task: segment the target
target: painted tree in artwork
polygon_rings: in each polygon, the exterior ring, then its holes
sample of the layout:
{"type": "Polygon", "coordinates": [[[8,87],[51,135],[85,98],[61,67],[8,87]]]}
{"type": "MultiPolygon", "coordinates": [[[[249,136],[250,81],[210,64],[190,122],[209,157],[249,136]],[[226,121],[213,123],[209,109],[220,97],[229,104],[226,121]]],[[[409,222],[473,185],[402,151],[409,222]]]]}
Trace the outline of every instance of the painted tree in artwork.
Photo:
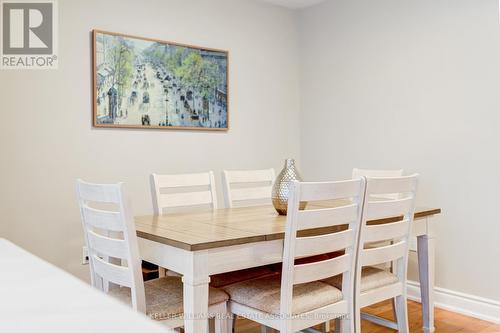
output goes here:
{"type": "Polygon", "coordinates": [[[165,59],[164,62],[166,67],[171,73],[175,73],[177,69],[178,68],[182,65],[182,61],[185,50],[185,48],[181,47],[176,47],[174,52],[165,59]]]}
{"type": "Polygon", "coordinates": [[[212,60],[203,60],[202,73],[198,82],[201,94],[204,99],[213,99],[215,96],[215,90],[217,87],[217,83],[218,79],[219,71],[218,65],[212,60]]]}
{"type": "MultiPolygon", "coordinates": [[[[187,57],[183,59],[181,66],[176,69],[176,74],[182,81],[184,85],[199,93],[202,98],[203,98],[204,102],[214,98],[218,75],[218,66],[214,61],[206,60],[197,52],[191,52],[187,57]]],[[[209,106],[208,102],[203,105],[209,106]]],[[[204,109],[207,113],[208,110],[204,109]]]]}
{"type": "Polygon", "coordinates": [[[119,40],[113,47],[110,53],[111,59],[110,63],[111,67],[112,75],[112,80],[113,86],[117,85],[118,94],[120,100],[126,88],[130,86],[131,79],[133,75],[133,66],[134,56],[133,49],[124,42],[119,40]]]}

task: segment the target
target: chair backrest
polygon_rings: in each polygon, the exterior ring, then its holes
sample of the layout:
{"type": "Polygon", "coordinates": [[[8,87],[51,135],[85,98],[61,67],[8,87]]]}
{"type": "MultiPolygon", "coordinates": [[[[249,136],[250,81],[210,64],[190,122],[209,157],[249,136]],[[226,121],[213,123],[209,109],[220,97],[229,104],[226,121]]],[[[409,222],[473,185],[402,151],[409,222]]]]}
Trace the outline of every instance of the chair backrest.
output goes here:
{"type": "Polygon", "coordinates": [[[175,208],[193,206],[209,206],[213,209],[217,209],[217,198],[215,186],[214,175],[212,171],[202,173],[180,174],[165,175],[151,174],[151,180],[154,209],[156,215],[162,215],[169,211],[175,210],[175,208]]]}
{"type": "Polygon", "coordinates": [[[225,203],[228,208],[236,206],[242,206],[266,200],[270,201],[271,198],[272,186],[275,179],[275,171],[272,169],[254,170],[224,170],[222,174],[223,178],[225,203]]]}
{"type": "Polygon", "coordinates": [[[358,257],[356,270],[357,286],[360,282],[362,267],[367,266],[373,266],[386,263],[393,263],[393,271],[398,277],[401,282],[406,281],[406,272],[408,257],[410,231],[414,216],[415,202],[419,176],[416,174],[409,176],[386,178],[367,178],[365,198],[358,248],[358,257]],[[397,195],[397,199],[385,199],[380,196],[390,194],[397,195]],[[383,221],[375,224],[369,222],[374,220],[383,221]],[[380,244],[378,247],[373,244],[380,244]]]}
{"type": "Polygon", "coordinates": [[[287,316],[291,316],[293,285],[320,280],[340,274],[344,275],[342,289],[345,300],[353,302],[353,285],[358,236],[365,190],[365,178],[360,179],[334,182],[296,182],[292,183],[288,206],[288,211],[284,247],[280,308],[281,314],[287,316]],[[337,257],[305,264],[295,264],[295,258],[308,257],[337,251],[344,251],[344,254],[337,257]],[[331,205],[325,205],[326,208],[311,209],[299,210],[300,202],[327,201],[332,201],[331,205]],[[322,229],[328,232],[317,236],[301,236],[297,231],[327,227],[332,229],[322,229]]]}
{"type": "Polygon", "coordinates": [[[404,170],[402,169],[387,170],[379,169],[364,169],[354,168],[352,171],[352,179],[356,179],[364,176],[365,177],[398,177],[403,175],[404,170]]]}
{"type": "Polygon", "coordinates": [[[130,207],[124,195],[123,184],[92,184],[77,179],[77,192],[86,244],[88,249],[89,261],[91,273],[91,282],[93,286],[107,293],[110,283],[130,288],[133,309],[145,313],[146,309],[144,287],[135,227],[130,207]]]}
{"type": "MultiPolygon", "coordinates": [[[[364,169],[354,168],[352,171],[352,179],[356,179],[362,177],[398,177],[403,176],[403,169],[386,170],[380,169],[364,169]]],[[[397,194],[382,194],[377,197],[391,199],[396,199],[398,198],[397,194]]]]}

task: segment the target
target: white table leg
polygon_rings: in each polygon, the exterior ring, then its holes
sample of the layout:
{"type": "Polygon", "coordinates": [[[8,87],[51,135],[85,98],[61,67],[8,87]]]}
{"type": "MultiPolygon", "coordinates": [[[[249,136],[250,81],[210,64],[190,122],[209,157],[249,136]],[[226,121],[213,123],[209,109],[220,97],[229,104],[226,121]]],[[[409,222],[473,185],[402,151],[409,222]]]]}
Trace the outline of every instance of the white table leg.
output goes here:
{"type": "Polygon", "coordinates": [[[421,298],[423,318],[423,331],[426,333],[430,333],[434,332],[434,281],[435,245],[435,240],[430,230],[432,229],[431,222],[432,224],[431,218],[427,218],[427,234],[422,235],[417,237],[418,264],[419,268],[419,274],[421,298]]]}
{"type": "Polygon", "coordinates": [[[188,265],[189,268],[182,278],[183,284],[184,318],[184,329],[186,333],[208,333],[208,303],[209,285],[210,279],[208,275],[207,266],[206,253],[202,251],[192,253],[191,259],[188,265]]]}

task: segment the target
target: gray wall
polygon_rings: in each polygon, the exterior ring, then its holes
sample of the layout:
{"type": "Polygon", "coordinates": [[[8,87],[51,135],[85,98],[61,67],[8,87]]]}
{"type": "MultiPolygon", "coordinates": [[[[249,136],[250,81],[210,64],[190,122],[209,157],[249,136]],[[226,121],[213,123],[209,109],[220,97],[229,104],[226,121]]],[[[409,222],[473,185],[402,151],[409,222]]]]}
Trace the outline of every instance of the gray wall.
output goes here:
{"type": "Polygon", "coordinates": [[[301,61],[301,151],[303,172],[308,179],[349,178],[352,167],[373,168],[403,168],[408,172],[419,172],[422,176],[418,204],[442,207],[444,212],[437,229],[437,286],[500,301],[500,290],[498,286],[500,247],[499,243],[500,223],[497,210],[500,162],[498,150],[500,112],[500,28],[497,0],[333,0],[301,12],[299,22],[301,61]]]}
{"type": "Polygon", "coordinates": [[[217,0],[147,0],[143,1],[123,0],[89,1],[63,0],[59,2],[59,69],[54,71],[0,71],[0,105],[2,118],[0,124],[0,149],[2,156],[0,179],[1,218],[0,237],[8,238],[38,255],[82,278],[87,279],[87,266],[81,266],[83,237],[74,191],[75,179],[79,177],[96,182],[125,182],[132,197],[135,214],[151,214],[152,208],[148,175],[153,172],[164,173],[177,173],[215,170],[219,186],[221,169],[280,168],[286,157],[299,157],[299,135],[298,63],[294,14],[288,10],[251,1],[217,0]],[[91,128],[91,50],[90,33],[92,28],[230,50],[230,103],[231,129],[228,133],[192,131],[100,129],[91,128]]]}
{"type": "MultiPolygon", "coordinates": [[[[495,176],[500,168],[498,153],[500,96],[500,29],[497,0],[330,0],[321,5],[294,13],[285,9],[247,0],[105,0],[60,0],[59,4],[60,30],[60,63],[57,71],[0,71],[0,150],[2,157],[0,180],[0,237],[6,237],[83,279],[88,277],[87,267],[80,265],[83,240],[74,192],[74,179],[79,177],[98,182],[125,181],[132,196],[136,215],[152,213],[148,176],[151,172],[193,172],[213,169],[218,177],[222,168],[280,168],[284,157],[297,157],[306,180],[349,178],[352,167],[379,168],[402,168],[422,175],[419,205],[441,206],[444,212],[438,228],[437,267],[437,285],[449,289],[500,300],[500,289],[496,282],[500,269],[495,263],[500,255],[499,237],[500,229],[496,208],[498,182],[495,176]],[[180,131],[97,129],[91,128],[91,54],[90,31],[94,28],[230,50],[230,96],[231,130],[226,133],[180,131]]],[[[413,264],[410,277],[416,278],[413,264]]]]}

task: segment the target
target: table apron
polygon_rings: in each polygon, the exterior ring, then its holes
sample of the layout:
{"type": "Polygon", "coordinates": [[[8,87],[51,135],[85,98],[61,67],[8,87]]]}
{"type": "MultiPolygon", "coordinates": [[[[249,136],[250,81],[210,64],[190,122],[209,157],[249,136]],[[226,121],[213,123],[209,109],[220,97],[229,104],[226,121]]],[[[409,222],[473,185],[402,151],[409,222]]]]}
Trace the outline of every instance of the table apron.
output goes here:
{"type": "Polygon", "coordinates": [[[208,249],[206,256],[208,263],[208,270],[210,275],[238,270],[242,269],[255,267],[282,262],[283,248],[283,242],[282,238],[277,240],[265,241],[226,247],[220,248],[208,249]]]}
{"type": "Polygon", "coordinates": [[[141,259],[176,272],[183,274],[188,273],[190,260],[192,256],[192,252],[165,244],[138,237],[138,243],[141,259]]]}
{"type": "Polygon", "coordinates": [[[202,257],[206,260],[208,273],[210,275],[281,262],[283,250],[283,240],[276,240],[250,243],[246,244],[196,251],[190,251],[153,241],[144,238],[138,237],[138,242],[140,251],[141,259],[152,263],[184,275],[191,275],[193,269],[190,265],[192,256],[197,255],[202,257]]]}
{"type": "Polygon", "coordinates": [[[423,218],[418,218],[413,221],[411,228],[411,236],[418,237],[416,236],[429,235],[431,234],[432,227],[432,219],[427,217],[421,217],[423,218]]]}

